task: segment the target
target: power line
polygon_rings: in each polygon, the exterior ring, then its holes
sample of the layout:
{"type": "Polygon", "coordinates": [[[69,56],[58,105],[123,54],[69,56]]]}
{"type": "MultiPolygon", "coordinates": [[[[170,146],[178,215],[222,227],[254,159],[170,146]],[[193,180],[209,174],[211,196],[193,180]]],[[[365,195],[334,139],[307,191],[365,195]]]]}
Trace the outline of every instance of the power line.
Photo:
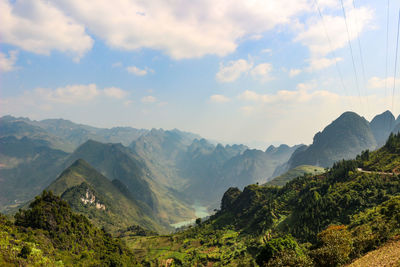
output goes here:
{"type": "Polygon", "coordinates": [[[353,69],[355,77],[356,87],[357,89],[360,102],[361,109],[362,107],[360,91],[358,83],[358,80],[356,68],[354,58],[353,51],[350,39],[350,35],[348,26],[347,21],[346,14],[343,2],[343,0],[340,0],[342,8],[343,14],[344,19],[347,32],[348,42],[349,47],[352,60],[353,69]]]}
{"type": "Polygon", "coordinates": [[[395,65],[393,81],[393,85],[392,100],[392,112],[394,112],[394,100],[395,92],[396,82],[397,66],[397,62],[398,48],[399,38],[400,20],[400,10],[399,8],[399,13],[397,29],[396,49],[395,56],[395,65]]]}
{"type": "Polygon", "coordinates": [[[344,84],[343,76],[338,65],[338,63],[336,55],[333,48],[332,43],[327,30],[322,13],[318,3],[318,0],[314,0],[314,2],[316,6],[320,17],[324,28],[325,34],[329,44],[331,52],[333,56],[338,74],[341,82],[341,84],[346,95],[347,97],[347,90],[344,84]]]}
{"type": "MultiPolygon", "coordinates": [[[[359,34],[357,34],[357,38],[359,50],[361,64],[362,70],[363,79],[364,83],[364,90],[367,103],[367,111],[369,106],[367,93],[365,88],[367,83],[366,81],[365,66],[363,58],[362,48],[361,43],[359,36],[359,34]]],[[[352,0],[353,8],[355,11],[356,9],[355,2],[356,1],[352,0]]],[[[356,27],[358,26],[357,19],[357,17],[355,17],[356,21],[356,27]]]]}
{"type": "MultiPolygon", "coordinates": [[[[385,87],[384,102],[388,103],[387,102],[386,99],[387,95],[387,91],[388,75],[388,59],[389,41],[389,31],[390,7],[390,3],[389,5],[390,0],[387,0],[387,14],[386,33],[386,60],[385,65],[386,63],[385,70],[385,87]]],[[[386,115],[384,118],[384,124],[386,127],[386,115]]],[[[390,125],[390,129],[392,126],[393,125],[390,125]]]]}
{"type": "Polygon", "coordinates": [[[390,5],[390,3],[389,5],[390,0],[387,0],[387,17],[386,34],[386,61],[385,78],[385,99],[387,95],[387,84],[388,78],[387,80],[388,72],[388,59],[389,41],[389,20],[390,8],[389,10],[390,5]]]}

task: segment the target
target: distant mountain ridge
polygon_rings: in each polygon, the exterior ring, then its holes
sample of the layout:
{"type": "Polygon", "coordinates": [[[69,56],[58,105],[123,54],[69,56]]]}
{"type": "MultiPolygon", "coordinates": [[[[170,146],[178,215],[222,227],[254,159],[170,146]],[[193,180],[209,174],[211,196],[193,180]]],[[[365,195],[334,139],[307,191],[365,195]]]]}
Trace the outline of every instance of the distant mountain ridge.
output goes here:
{"type": "Polygon", "coordinates": [[[121,143],[127,146],[142,135],[148,132],[148,130],[142,129],[137,129],[130,127],[114,127],[109,129],[105,128],[99,128],[81,124],[74,123],[68,120],[60,119],[48,119],[39,121],[31,120],[28,118],[18,118],[8,115],[0,118],[0,136],[5,136],[14,135],[20,137],[26,136],[31,138],[48,140],[53,146],[55,148],[61,149],[67,152],[71,152],[80,145],[89,140],[95,140],[101,142],[121,143]]]}
{"type": "Polygon", "coordinates": [[[371,130],[374,136],[377,143],[378,147],[383,146],[386,141],[389,135],[396,125],[396,121],[394,116],[393,115],[390,111],[385,111],[385,112],[376,116],[371,120],[370,125],[371,130]]]}
{"type": "Polygon", "coordinates": [[[322,132],[318,132],[313,139],[313,143],[303,151],[296,153],[288,160],[288,170],[300,165],[312,165],[324,167],[329,167],[335,162],[342,159],[348,159],[354,157],[362,151],[368,149],[372,150],[376,148],[377,144],[374,136],[366,119],[353,112],[345,112],[338,118],[325,128],[322,132]]]}

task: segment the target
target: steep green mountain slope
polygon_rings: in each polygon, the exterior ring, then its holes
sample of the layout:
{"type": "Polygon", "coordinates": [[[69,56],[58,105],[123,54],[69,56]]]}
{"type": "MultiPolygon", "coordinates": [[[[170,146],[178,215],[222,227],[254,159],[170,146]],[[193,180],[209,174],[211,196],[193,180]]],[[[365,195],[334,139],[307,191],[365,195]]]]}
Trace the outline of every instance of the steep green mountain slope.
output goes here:
{"type": "Polygon", "coordinates": [[[90,140],[83,144],[71,154],[67,161],[70,164],[78,159],[83,159],[109,179],[113,180],[118,179],[125,185],[135,199],[146,203],[160,218],[169,223],[174,223],[194,218],[194,212],[190,206],[183,198],[173,190],[155,181],[154,177],[151,171],[147,166],[145,162],[136,155],[132,154],[129,149],[119,144],[105,144],[90,140]]]}
{"type": "Polygon", "coordinates": [[[0,138],[0,209],[6,210],[29,200],[38,194],[59,174],[62,169],[62,165],[68,154],[60,150],[50,148],[48,141],[31,139],[26,137],[19,139],[13,136],[0,138]]]}
{"type": "Polygon", "coordinates": [[[353,112],[345,112],[337,119],[325,128],[322,132],[318,132],[314,137],[313,142],[307,149],[292,156],[288,163],[288,168],[291,169],[300,165],[312,165],[324,167],[330,167],[335,162],[342,159],[349,159],[354,157],[362,151],[368,149],[375,149],[377,145],[374,137],[371,131],[368,121],[353,112]]]}
{"type": "Polygon", "coordinates": [[[55,195],[59,196],[69,204],[73,211],[81,213],[90,218],[90,220],[100,227],[104,227],[109,231],[115,232],[117,230],[128,227],[134,224],[141,226],[154,231],[163,232],[170,230],[167,224],[162,225],[161,221],[157,219],[151,208],[144,203],[137,201],[134,197],[129,195],[130,191],[124,190],[126,188],[120,181],[116,180],[112,182],[97,171],[83,160],[79,159],[68,168],[52,183],[48,186],[46,190],[54,192],[55,195]]]}
{"type": "Polygon", "coordinates": [[[294,179],[295,178],[305,175],[305,174],[314,175],[324,173],[325,169],[321,167],[308,165],[301,165],[294,168],[279,176],[272,179],[271,181],[267,182],[267,185],[278,186],[283,186],[288,182],[294,179]]]}
{"type": "Polygon", "coordinates": [[[378,147],[382,146],[386,141],[392,130],[395,125],[395,118],[391,112],[389,111],[385,111],[385,112],[374,117],[370,123],[370,127],[373,134],[377,143],[378,147]]]}
{"type": "Polygon", "coordinates": [[[50,193],[43,192],[41,196],[37,197],[30,205],[28,210],[21,211],[15,215],[15,224],[6,219],[3,215],[0,214],[0,266],[131,266],[135,265],[135,261],[133,253],[118,239],[114,238],[109,234],[92,225],[86,217],[77,214],[73,212],[66,202],[50,193]]]}
{"type": "Polygon", "coordinates": [[[221,210],[204,223],[197,219],[197,226],[170,237],[135,237],[125,238],[131,248],[136,248],[144,243],[150,250],[143,254],[139,249],[138,257],[146,262],[160,262],[168,260],[176,263],[221,266],[233,265],[260,266],[339,266],[347,263],[384,244],[400,234],[400,134],[396,136],[391,135],[384,147],[375,152],[364,152],[354,160],[340,161],[325,173],[313,176],[306,176],[295,178],[282,187],[263,185],[249,185],[242,191],[237,188],[231,188],[225,192],[221,202],[221,210]]]}

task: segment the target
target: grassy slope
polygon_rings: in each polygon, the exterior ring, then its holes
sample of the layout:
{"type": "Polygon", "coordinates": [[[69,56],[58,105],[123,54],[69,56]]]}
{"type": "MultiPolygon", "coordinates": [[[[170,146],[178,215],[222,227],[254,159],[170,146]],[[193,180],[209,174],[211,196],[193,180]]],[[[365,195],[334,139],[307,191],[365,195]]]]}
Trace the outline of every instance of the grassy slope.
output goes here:
{"type": "Polygon", "coordinates": [[[400,266],[400,236],[397,239],[390,241],[381,247],[375,250],[370,252],[348,265],[350,267],[365,267],[388,266],[400,266]]]}
{"type": "Polygon", "coordinates": [[[281,175],[277,177],[266,183],[268,185],[279,186],[283,186],[288,182],[292,180],[297,177],[304,176],[302,175],[307,174],[314,175],[324,173],[325,169],[321,167],[308,165],[302,165],[297,167],[296,167],[281,175]]]}

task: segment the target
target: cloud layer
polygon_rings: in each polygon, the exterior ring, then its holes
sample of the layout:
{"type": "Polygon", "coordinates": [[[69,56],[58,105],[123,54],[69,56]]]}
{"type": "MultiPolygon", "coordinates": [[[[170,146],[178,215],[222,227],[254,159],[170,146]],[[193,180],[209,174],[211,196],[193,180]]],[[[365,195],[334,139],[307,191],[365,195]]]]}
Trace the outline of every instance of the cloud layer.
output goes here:
{"type": "Polygon", "coordinates": [[[94,41],[85,31],[85,27],[72,18],[66,15],[55,5],[49,1],[35,0],[17,0],[13,5],[7,0],[0,0],[0,20],[1,24],[0,31],[1,41],[6,43],[11,44],[33,53],[49,55],[51,51],[56,50],[72,54],[74,58],[78,60],[86,52],[91,49],[94,41]]]}
{"type": "Polygon", "coordinates": [[[272,29],[276,26],[289,23],[293,17],[298,15],[308,9],[307,0],[272,0],[268,1],[258,0],[251,1],[227,0],[162,1],[116,0],[111,3],[107,0],[89,0],[85,1],[75,0],[17,0],[11,4],[8,0],[0,0],[1,33],[3,42],[9,43],[31,52],[42,54],[48,54],[53,50],[73,53],[77,58],[81,56],[92,47],[93,41],[88,32],[105,41],[109,46],[125,50],[135,50],[143,48],[149,48],[159,50],[176,59],[201,57],[207,54],[223,56],[234,51],[241,39],[247,38],[261,37],[261,33],[272,29]]]}

